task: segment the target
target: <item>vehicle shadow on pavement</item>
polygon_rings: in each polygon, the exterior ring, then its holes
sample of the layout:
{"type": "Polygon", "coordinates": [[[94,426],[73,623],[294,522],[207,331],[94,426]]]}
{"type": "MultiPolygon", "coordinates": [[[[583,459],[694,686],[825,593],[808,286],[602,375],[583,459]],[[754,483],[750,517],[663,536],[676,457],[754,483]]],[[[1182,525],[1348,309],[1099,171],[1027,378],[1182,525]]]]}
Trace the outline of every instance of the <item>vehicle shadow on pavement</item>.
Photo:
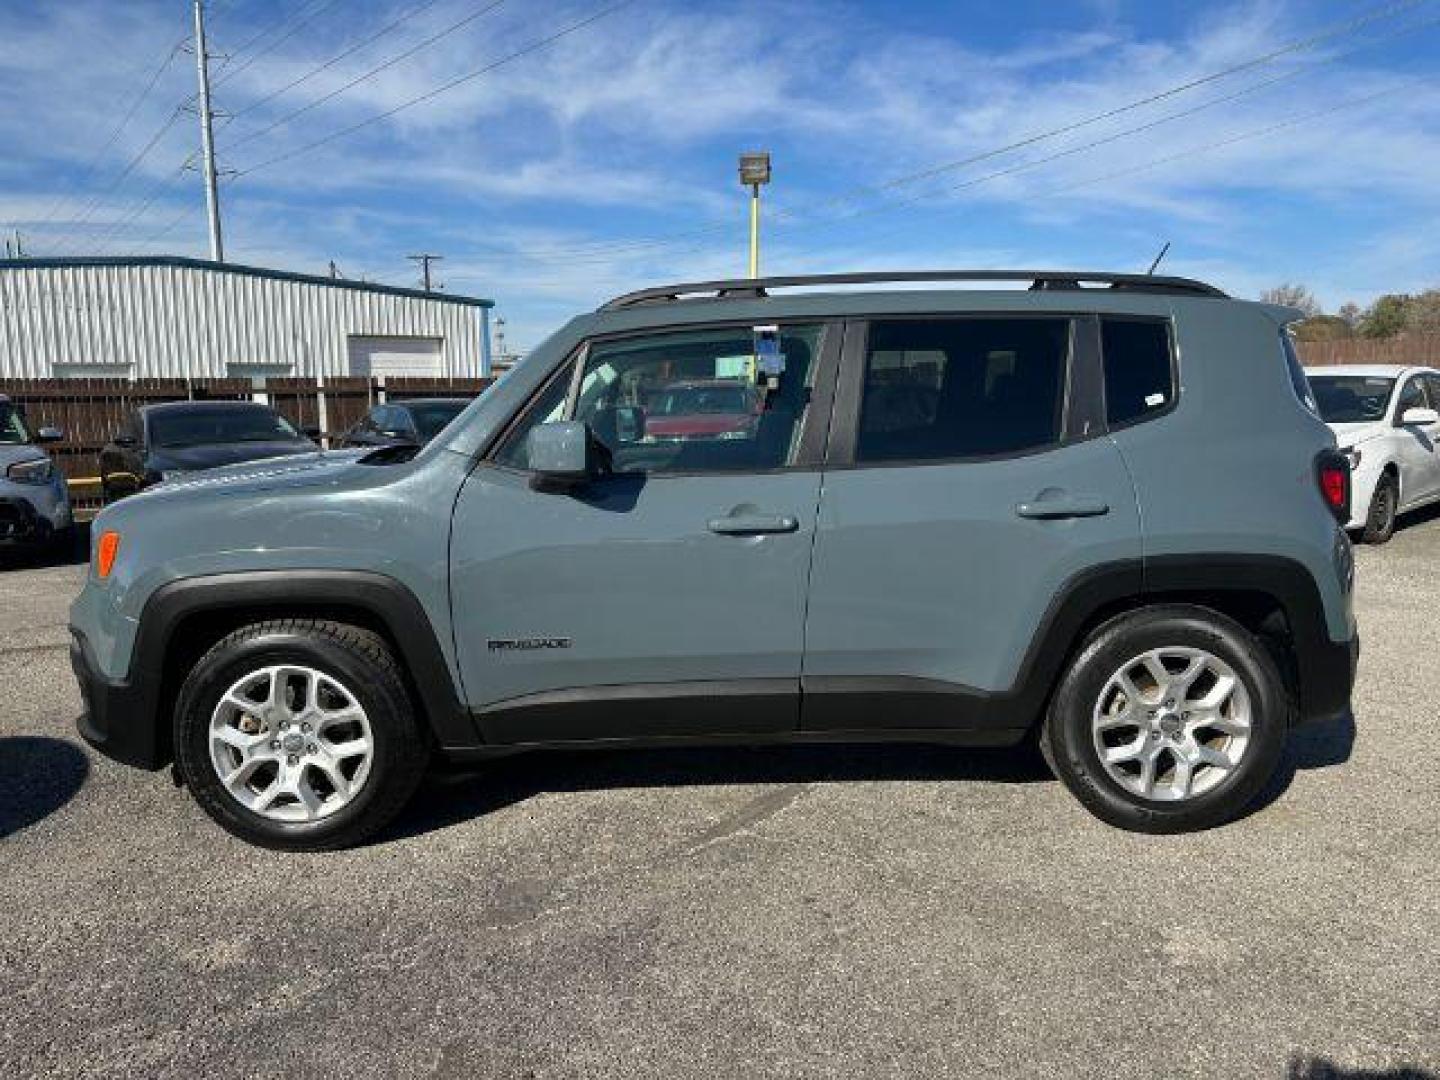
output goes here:
{"type": "Polygon", "coordinates": [[[1279,799],[1288,789],[1299,771],[1325,768],[1344,764],[1351,756],[1357,729],[1353,710],[1347,709],[1343,715],[1331,720],[1305,724],[1291,731],[1284,753],[1274,775],[1256,800],[1246,812],[1246,816],[1255,813],[1279,799]]]}
{"type": "Polygon", "coordinates": [[[479,817],[543,793],[713,785],[835,783],[854,781],[975,781],[1014,784],[1054,780],[1037,751],[1028,746],[1006,749],[968,749],[931,745],[844,745],[727,747],[535,752],[497,759],[462,772],[436,772],[427,779],[400,817],[375,839],[379,843],[420,835],[479,817]]]}
{"type": "Polygon", "coordinates": [[[15,737],[0,737],[0,840],[43,820],[64,806],[79,792],[89,775],[90,768],[87,756],[72,743],[48,737],[19,736],[15,737]]]}
{"type": "Polygon", "coordinates": [[[1320,1058],[1295,1057],[1291,1060],[1285,1080],[1440,1080],[1440,1076],[1424,1068],[1406,1065],[1391,1069],[1351,1069],[1339,1066],[1330,1061],[1320,1058]]]}

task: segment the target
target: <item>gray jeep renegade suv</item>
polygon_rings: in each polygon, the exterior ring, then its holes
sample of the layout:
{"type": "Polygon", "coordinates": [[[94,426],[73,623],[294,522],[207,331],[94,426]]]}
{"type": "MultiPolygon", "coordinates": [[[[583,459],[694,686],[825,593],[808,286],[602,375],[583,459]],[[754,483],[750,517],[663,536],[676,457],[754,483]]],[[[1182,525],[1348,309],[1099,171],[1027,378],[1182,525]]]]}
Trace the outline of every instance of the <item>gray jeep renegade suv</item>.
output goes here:
{"type": "Polygon", "coordinates": [[[1283,328],[1299,312],[1241,301],[1189,279],[1105,274],[950,272],[767,279],[671,286],[623,296],[565,326],[426,446],[309,455],[200,473],[107,508],[96,521],[90,579],[72,609],[73,660],[87,706],[79,730],[103,753],[149,770],[173,764],[198,801],[227,830],[270,847],[316,850],[358,842],[401,809],[433,756],[464,760],[548,747],[893,740],[984,746],[1016,745],[1033,734],[1055,773],[1094,814],[1120,827],[1161,833],[1213,826],[1244,811],[1277,767],[1291,725],[1346,711],[1356,658],[1346,464],[1314,407],[1283,328]],[[839,285],[989,281],[987,289],[844,291],[839,285]]]}

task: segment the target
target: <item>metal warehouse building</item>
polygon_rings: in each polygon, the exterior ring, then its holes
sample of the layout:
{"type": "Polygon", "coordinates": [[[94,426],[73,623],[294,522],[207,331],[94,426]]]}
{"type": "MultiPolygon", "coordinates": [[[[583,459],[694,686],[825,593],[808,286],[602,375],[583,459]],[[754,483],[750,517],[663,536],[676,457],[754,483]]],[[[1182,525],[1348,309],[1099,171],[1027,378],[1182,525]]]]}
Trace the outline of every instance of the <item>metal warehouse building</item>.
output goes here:
{"type": "Polygon", "coordinates": [[[488,300],[178,257],[0,260],[0,378],[231,378],[373,376],[483,377],[490,373],[488,300]]]}

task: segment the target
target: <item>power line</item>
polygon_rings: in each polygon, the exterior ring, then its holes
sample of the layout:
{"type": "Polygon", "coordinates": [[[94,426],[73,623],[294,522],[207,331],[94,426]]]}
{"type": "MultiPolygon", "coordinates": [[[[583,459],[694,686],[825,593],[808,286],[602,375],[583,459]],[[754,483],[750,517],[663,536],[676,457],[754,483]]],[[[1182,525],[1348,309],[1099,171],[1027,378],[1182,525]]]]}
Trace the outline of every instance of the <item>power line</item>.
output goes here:
{"type": "Polygon", "coordinates": [[[246,175],[302,155],[441,95],[458,86],[488,74],[505,65],[548,46],[632,4],[636,0],[620,0],[601,9],[584,18],[502,57],[477,70],[458,77],[432,90],[359,122],[331,133],[323,137],[237,171],[237,177],[246,175]]]}
{"type": "MultiPolygon", "coordinates": [[[[1378,6],[1351,20],[1230,66],[1113,108],[956,160],[938,164],[874,185],[858,185],[821,201],[821,207],[843,204],[865,194],[882,192],[997,157],[1095,124],[1178,95],[1187,91],[1272,62],[1282,57],[1313,48],[1327,41],[1354,33],[1373,23],[1393,17],[1430,0],[1401,0],[1378,6]]],[[[732,229],[733,223],[726,221],[658,237],[611,241],[560,248],[496,252],[506,257],[565,258],[576,255],[613,255],[635,250],[665,246],[732,229]]],[[[795,213],[781,208],[773,212],[781,219],[795,217],[795,213]]]]}
{"type": "MultiPolygon", "coordinates": [[[[112,129],[102,145],[82,168],[82,182],[87,181],[93,177],[102,158],[110,150],[152,92],[159,81],[189,39],[188,34],[175,43],[166,54],[161,63],[155,67],[139,94],[135,97],[119,121],[112,129]]],[[[52,221],[65,201],[63,194],[55,202],[39,224],[44,225],[52,221]]]]}
{"type": "MultiPolygon", "coordinates": [[[[143,146],[139,152],[130,158],[117,176],[99,192],[90,195],[78,215],[68,220],[77,229],[85,225],[102,204],[104,199],[119,188],[138,166],[155,148],[188,108],[196,103],[200,95],[196,92],[185,97],[174,109],[160,127],[143,146]]],[[[273,32],[273,28],[253,37],[232,54],[231,59],[243,53],[268,34],[273,32]]],[[[161,72],[172,62],[176,53],[182,50],[190,39],[188,35],[175,48],[162,65],[161,72]]],[[[78,248],[80,241],[78,236],[60,246],[61,250],[73,250],[78,248]]],[[[280,24],[286,25],[288,19],[280,24]]]]}
{"type": "Polygon", "coordinates": [[[305,83],[345,59],[392,32],[406,22],[434,6],[440,0],[423,0],[423,2],[409,9],[388,24],[287,84],[262,96],[244,107],[229,113],[233,119],[249,113],[305,83]]]}
{"type": "Polygon", "coordinates": [[[291,28],[260,50],[252,54],[238,67],[225,69],[215,80],[216,88],[232,80],[242,73],[264,56],[272,52],[282,44],[323,14],[338,4],[341,0],[325,0],[316,8],[296,21],[291,28]]]}
{"type": "Polygon", "coordinates": [[[391,57],[341,86],[255,130],[227,145],[226,149],[231,151],[256,140],[381,73],[411,57],[429,46],[469,25],[502,5],[506,0],[490,0],[478,9],[426,39],[391,57]]]}

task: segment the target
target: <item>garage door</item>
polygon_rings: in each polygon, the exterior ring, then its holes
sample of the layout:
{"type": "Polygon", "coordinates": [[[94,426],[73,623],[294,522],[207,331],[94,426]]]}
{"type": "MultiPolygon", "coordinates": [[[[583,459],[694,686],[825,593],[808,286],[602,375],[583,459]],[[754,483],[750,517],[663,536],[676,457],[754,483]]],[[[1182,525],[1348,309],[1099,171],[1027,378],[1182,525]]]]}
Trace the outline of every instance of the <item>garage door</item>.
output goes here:
{"type": "Polygon", "coordinates": [[[441,356],[442,340],[435,338],[389,337],[350,337],[348,343],[350,372],[354,375],[373,376],[442,376],[441,356]]]}

